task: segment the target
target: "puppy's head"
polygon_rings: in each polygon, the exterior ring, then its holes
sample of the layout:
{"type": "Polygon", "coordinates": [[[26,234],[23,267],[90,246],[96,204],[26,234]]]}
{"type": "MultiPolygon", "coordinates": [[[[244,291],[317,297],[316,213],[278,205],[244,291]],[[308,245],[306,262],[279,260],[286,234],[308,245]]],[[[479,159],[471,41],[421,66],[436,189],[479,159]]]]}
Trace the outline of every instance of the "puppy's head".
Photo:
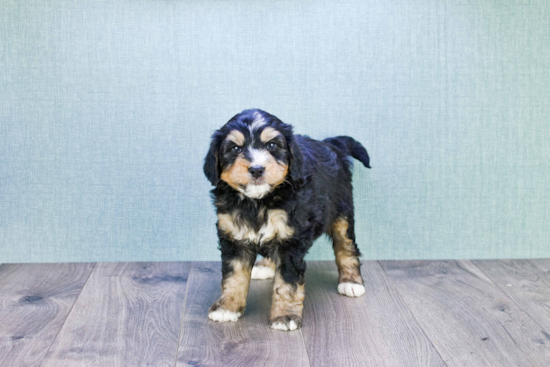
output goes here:
{"type": "Polygon", "coordinates": [[[285,181],[292,182],[299,180],[302,162],[302,156],[297,145],[293,139],[292,126],[284,123],[276,117],[258,109],[244,111],[238,114],[213,134],[210,149],[205,159],[204,170],[206,176],[215,187],[221,180],[248,197],[254,199],[262,198],[285,181]]]}

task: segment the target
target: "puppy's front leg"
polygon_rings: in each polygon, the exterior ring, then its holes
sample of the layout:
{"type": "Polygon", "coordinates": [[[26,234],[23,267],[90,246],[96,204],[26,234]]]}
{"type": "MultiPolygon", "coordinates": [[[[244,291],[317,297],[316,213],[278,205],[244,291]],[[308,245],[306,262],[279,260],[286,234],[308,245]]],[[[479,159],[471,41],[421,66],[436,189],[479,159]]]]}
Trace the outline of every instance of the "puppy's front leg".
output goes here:
{"type": "Polygon", "coordinates": [[[237,321],[239,317],[243,314],[246,304],[246,298],[248,293],[251,275],[251,270],[255,260],[255,254],[228,241],[220,240],[220,245],[222,252],[222,293],[220,297],[209,309],[208,316],[211,320],[220,322],[231,321],[237,321]]]}
{"type": "Polygon", "coordinates": [[[273,329],[288,331],[299,329],[302,325],[302,315],[303,303],[305,295],[304,290],[304,278],[306,267],[303,257],[299,258],[293,258],[282,253],[278,258],[278,264],[274,282],[270,322],[273,329]]]}

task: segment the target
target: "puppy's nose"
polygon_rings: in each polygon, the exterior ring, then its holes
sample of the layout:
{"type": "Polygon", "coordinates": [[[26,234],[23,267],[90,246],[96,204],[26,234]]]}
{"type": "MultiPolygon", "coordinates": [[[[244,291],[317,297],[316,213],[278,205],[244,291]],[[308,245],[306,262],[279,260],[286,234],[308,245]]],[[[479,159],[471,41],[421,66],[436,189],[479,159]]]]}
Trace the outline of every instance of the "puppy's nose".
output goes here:
{"type": "Polygon", "coordinates": [[[255,167],[250,167],[249,170],[250,174],[255,178],[259,178],[260,177],[264,174],[265,168],[260,166],[253,166],[255,167]]]}

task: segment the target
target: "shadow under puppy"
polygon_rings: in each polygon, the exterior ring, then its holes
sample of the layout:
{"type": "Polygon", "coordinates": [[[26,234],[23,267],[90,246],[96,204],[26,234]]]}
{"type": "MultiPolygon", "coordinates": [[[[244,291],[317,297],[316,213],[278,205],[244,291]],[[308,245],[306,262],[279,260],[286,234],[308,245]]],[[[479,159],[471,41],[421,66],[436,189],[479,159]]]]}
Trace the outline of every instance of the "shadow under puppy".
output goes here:
{"type": "Polygon", "coordinates": [[[222,260],[222,294],[209,310],[208,317],[215,321],[236,321],[244,312],[250,279],[265,279],[275,277],[270,320],[272,328],[286,331],[301,328],[304,293],[305,256],[315,239],[325,232],[331,237],[339,273],[338,292],[349,297],[358,297],[366,293],[360,271],[359,251],[355,241],[352,190],[352,156],[369,168],[369,157],[365,148],[351,137],[341,136],[318,141],[292,132],[292,126],[261,110],[253,109],[240,112],[213,134],[210,149],[205,159],[204,174],[216,188],[211,191],[218,218],[217,227],[222,260]],[[254,266],[257,254],[265,257],[254,266]]]}

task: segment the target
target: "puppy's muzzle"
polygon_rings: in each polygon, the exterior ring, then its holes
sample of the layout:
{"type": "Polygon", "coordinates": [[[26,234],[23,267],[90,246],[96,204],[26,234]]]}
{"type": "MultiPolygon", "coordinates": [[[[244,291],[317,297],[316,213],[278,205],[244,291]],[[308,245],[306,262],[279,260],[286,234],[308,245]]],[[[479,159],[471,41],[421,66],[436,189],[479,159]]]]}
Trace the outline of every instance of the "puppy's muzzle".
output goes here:
{"type": "Polygon", "coordinates": [[[254,178],[257,178],[262,177],[265,171],[265,167],[257,166],[253,166],[255,167],[250,167],[248,171],[254,178]]]}

